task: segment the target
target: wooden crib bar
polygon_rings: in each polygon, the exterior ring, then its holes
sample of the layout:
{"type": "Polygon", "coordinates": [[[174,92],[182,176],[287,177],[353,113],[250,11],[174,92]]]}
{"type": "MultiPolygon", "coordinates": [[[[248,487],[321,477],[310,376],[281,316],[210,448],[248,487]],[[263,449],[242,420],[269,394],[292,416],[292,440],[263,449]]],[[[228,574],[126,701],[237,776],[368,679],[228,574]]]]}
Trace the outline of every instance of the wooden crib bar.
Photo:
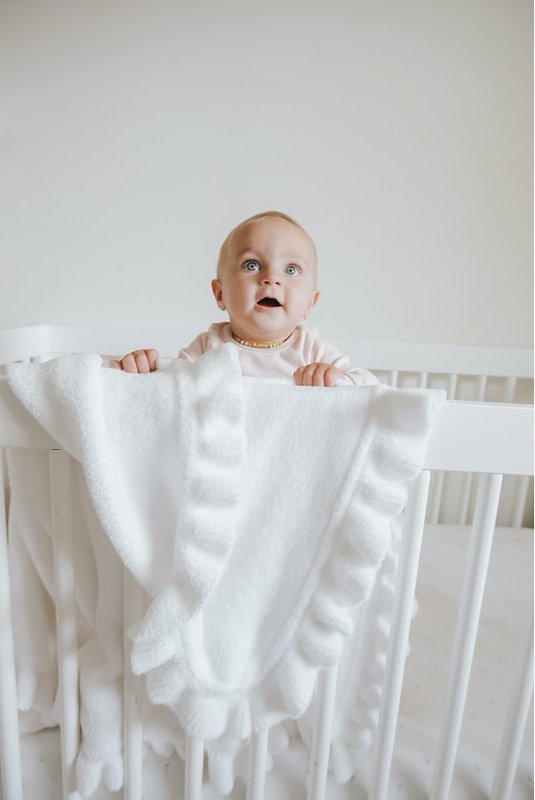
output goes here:
{"type": "Polygon", "coordinates": [[[142,794],[143,729],[140,703],[142,684],[142,679],[131,671],[129,667],[130,663],[131,643],[128,637],[129,627],[143,617],[144,609],[144,593],[142,588],[133,578],[125,567],[123,573],[123,690],[123,737],[124,759],[124,792],[126,800],[141,800],[142,794]]]}
{"type": "Polygon", "coordinates": [[[372,768],[369,796],[375,800],[384,800],[387,791],[394,748],[395,735],[398,715],[413,606],[430,480],[429,470],[423,470],[417,480],[412,483],[404,516],[402,543],[394,601],[385,677],[382,689],[380,710],[372,768]]]}
{"type": "Polygon", "coordinates": [[[0,761],[2,774],[4,797],[14,800],[23,800],[21,764],[20,756],[16,682],[13,637],[8,559],[6,516],[4,505],[4,481],[2,460],[0,458],[0,487],[1,491],[0,514],[0,676],[0,761]]]}
{"type": "Polygon", "coordinates": [[[65,800],[80,800],[76,788],[75,764],[79,745],[78,660],[75,583],[72,542],[71,497],[72,499],[70,458],[67,453],[61,450],[51,450],[49,455],[50,471],[55,594],[56,622],[58,661],[58,686],[62,763],[63,796],[65,800]]]}
{"type": "Polygon", "coordinates": [[[525,475],[517,477],[517,494],[511,525],[517,528],[522,527],[523,523],[524,511],[526,506],[529,483],[529,476],[525,475]]]}
{"type": "Polygon", "coordinates": [[[510,796],[517,766],[523,736],[533,692],[534,674],[534,617],[532,608],[531,618],[527,629],[522,649],[516,678],[514,682],[512,695],[503,731],[490,800],[501,800],[510,796]]]}
{"type": "Polygon", "coordinates": [[[316,688],[318,698],[317,711],[310,752],[309,767],[307,779],[307,791],[306,800],[324,800],[328,769],[329,752],[331,740],[337,678],[338,669],[336,665],[328,669],[319,672],[316,688]]]}
{"type": "Polygon", "coordinates": [[[203,762],[204,756],[203,743],[201,740],[188,736],[187,738],[185,770],[184,800],[201,800],[202,796],[203,762]]]}
{"type": "Polygon", "coordinates": [[[250,750],[249,765],[246,800],[263,800],[265,791],[265,779],[269,730],[264,730],[257,733],[252,734],[250,741],[250,750]]]}
{"type": "Polygon", "coordinates": [[[446,711],[437,749],[438,757],[435,766],[430,796],[431,800],[448,800],[450,790],[470,675],[485,584],[486,579],[503,475],[480,475],[476,506],[470,541],[464,582],[459,607],[458,618],[454,641],[452,663],[445,706],[446,711]]]}

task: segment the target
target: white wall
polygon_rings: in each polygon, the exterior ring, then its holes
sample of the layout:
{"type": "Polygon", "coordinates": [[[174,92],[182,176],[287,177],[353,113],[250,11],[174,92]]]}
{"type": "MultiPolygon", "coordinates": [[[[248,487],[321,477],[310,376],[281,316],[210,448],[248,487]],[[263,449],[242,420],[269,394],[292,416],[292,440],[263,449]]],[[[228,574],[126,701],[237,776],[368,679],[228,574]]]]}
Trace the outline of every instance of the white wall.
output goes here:
{"type": "Polygon", "coordinates": [[[234,224],[254,212],[275,207],[293,215],[311,232],[319,250],[321,299],[312,319],[324,335],[356,335],[360,338],[530,347],[532,343],[532,4],[527,0],[275,0],[271,2],[168,0],[3,0],[0,23],[0,74],[2,101],[0,240],[0,326],[45,322],[204,324],[221,318],[208,290],[220,242],[234,224]]]}

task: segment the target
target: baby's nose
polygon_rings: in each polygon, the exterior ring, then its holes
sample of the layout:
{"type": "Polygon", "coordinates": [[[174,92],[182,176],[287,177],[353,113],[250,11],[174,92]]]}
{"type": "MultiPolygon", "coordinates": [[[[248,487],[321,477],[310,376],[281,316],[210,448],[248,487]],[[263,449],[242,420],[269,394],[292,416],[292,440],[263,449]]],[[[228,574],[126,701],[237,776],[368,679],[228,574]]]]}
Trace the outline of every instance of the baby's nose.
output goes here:
{"type": "Polygon", "coordinates": [[[276,273],[267,270],[262,277],[261,281],[262,285],[279,285],[280,281],[276,273]]]}

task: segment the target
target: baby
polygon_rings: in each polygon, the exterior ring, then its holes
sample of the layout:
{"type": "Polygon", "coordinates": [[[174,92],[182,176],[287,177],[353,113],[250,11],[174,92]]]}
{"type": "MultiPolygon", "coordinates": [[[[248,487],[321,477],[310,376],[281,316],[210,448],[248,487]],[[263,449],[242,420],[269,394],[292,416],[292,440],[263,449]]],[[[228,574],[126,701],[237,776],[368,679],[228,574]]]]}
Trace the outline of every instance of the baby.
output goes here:
{"type": "MultiPolygon", "coordinates": [[[[193,361],[208,350],[225,342],[232,342],[238,349],[243,374],[247,376],[293,378],[298,385],[331,387],[337,384],[362,385],[379,383],[377,378],[366,370],[354,367],[328,342],[319,338],[315,330],[300,325],[318,301],[317,278],[317,259],[315,247],[309,235],[295,220],[280,212],[268,211],[248,218],[233,229],[224,241],[219,254],[216,277],[211,285],[218,307],[228,314],[229,322],[211,324],[209,330],[197,336],[187,348],[181,350],[178,357],[193,361]]],[[[134,373],[144,373],[156,370],[159,356],[155,349],[138,350],[110,363],[111,367],[134,373]]]]}

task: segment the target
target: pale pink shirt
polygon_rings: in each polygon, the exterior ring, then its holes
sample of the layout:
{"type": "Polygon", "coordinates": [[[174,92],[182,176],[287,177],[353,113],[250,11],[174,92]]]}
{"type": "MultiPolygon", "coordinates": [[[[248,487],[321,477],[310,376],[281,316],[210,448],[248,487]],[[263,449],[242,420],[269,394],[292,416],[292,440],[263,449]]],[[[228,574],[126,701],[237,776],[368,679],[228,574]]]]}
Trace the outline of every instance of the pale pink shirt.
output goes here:
{"type": "Polygon", "coordinates": [[[367,370],[350,365],[348,357],[342,355],[333,345],[319,337],[315,329],[299,325],[288,339],[275,348],[254,348],[239,344],[232,337],[229,322],[213,323],[207,331],[200,334],[185,348],[180,351],[178,357],[186,360],[194,361],[207,351],[223,343],[231,342],[238,350],[242,372],[247,377],[284,378],[293,379],[293,374],[298,367],[317,362],[329,363],[343,372],[348,385],[369,385],[379,383],[378,379],[367,370]]]}

